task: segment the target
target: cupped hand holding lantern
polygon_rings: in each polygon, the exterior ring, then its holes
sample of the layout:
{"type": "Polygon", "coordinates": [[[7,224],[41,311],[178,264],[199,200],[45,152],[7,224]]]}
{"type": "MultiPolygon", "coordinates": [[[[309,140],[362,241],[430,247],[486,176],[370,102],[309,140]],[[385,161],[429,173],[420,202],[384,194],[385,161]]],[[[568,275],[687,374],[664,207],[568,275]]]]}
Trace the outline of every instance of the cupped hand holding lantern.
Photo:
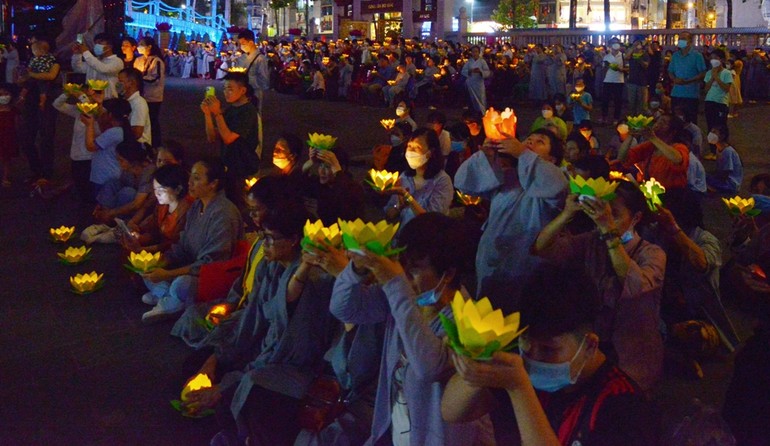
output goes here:
{"type": "Polygon", "coordinates": [[[518,389],[530,382],[521,356],[513,353],[498,351],[493,354],[490,362],[480,362],[456,353],[452,353],[452,359],[458,376],[468,385],[475,388],[499,388],[509,390],[518,389]]]}
{"type": "Polygon", "coordinates": [[[381,286],[385,284],[394,278],[406,273],[402,266],[397,260],[393,260],[385,256],[376,254],[364,248],[356,251],[348,251],[349,256],[359,268],[364,268],[370,271],[381,286]]]}
{"type": "Polygon", "coordinates": [[[200,417],[210,415],[221,399],[221,391],[218,385],[213,385],[207,374],[199,373],[188,380],[183,389],[180,396],[181,401],[172,401],[172,405],[183,413],[181,414],[188,417],[200,417]]]}

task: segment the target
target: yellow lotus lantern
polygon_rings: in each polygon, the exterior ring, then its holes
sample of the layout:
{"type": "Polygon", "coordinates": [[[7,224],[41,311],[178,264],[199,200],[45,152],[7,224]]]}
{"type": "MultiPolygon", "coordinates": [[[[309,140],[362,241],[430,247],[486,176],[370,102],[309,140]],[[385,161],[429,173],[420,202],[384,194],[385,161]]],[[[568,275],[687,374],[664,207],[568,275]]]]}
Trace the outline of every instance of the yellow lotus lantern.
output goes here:
{"type": "Polygon", "coordinates": [[[614,181],[627,180],[627,179],[626,175],[622,172],[620,171],[616,171],[612,170],[614,171],[610,171],[609,178],[614,181]]]}
{"type": "Polygon", "coordinates": [[[246,73],[247,71],[247,69],[243,67],[232,67],[227,70],[230,73],[246,73]]]}
{"type": "Polygon", "coordinates": [[[252,187],[257,183],[259,179],[256,177],[252,177],[244,180],[245,182],[245,189],[248,190],[252,187]]]}
{"type": "Polygon", "coordinates": [[[451,305],[454,318],[454,322],[442,314],[439,314],[441,322],[448,336],[450,345],[457,353],[479,360],[489,360],[495,352],[510,350],[516,345],[512,342],[527,328],[520,329],[520,313],[514,313],[504,317],[500,309],[493,309],[489,299],[485,297],[477,302],[471,299],[466,301],[458,290],[455,295],[451,305]]]}
{"type": "Polygon", "coordinates": [[[384,220],[374,224],[370,222],[365,223],[359,218],[354,221],[338,221],[342,236],[343,244],[347,250],[361,253],[361,248],[365,248],[375,254],[387,256],[393,255],[403,250],[403,248],[397,249],[390,249],[389,246],[399,227],[399,223],[391,224],[384,220]]]}
{"type": "Polygon", "coordinates": [[[90,258],[91,248],[86,248],[85,245],[77,248],[73,247],[69,247],[62,253],[57,253],[58,257],[59,257],[61,262],[70,265],[75,265],[83,262],[90,258]]]}
{"type": "Polygon", "coordinates": [[[208,322],[212,325],[212,328],[220,323],[224,318],[228,316],[229,312],[229,307],[225,304],[219,304],[213,306],[209,311],[205,319],[208,322]]]}
{"type": "Polygon", "coordinates": [[[94,116],[98,114],[100,106],[96,103],[77,103],[76,106],[80,112],[86,115],[94,116]]]}
{"type": "Polygon", "coordinates": [[[82,85],[73,83],[66,83],[63,87],[63,92],[68,95],[73,96],[79,95],[82,91],[82,85]]]}
{"type": "Polygon", "coordinates": [[[515,136],[516,132],[517,117],[511,108],[507,108],[501,112],[498,111],[491,107],[490,107],[485,114],[482,121],[487,138],[494,140],[503,140],[515,136]]]}
{"type": "Polygon", "coordinates": [[[387,81],[388,85],[392,86],[396,84],[396,81],[394,80],[389,80],[387,81]]]}
{"type": "Polygon", "coordinates": [[[184,417],[199,418],[214,414],[214,409],[208,409],[201,411],[197,405],[184,405],[189,399],[189,393],[195,391],[213,387],[210,379],[207,375],[200,373],[188,382],[182,391],[180,397],[181,400],[172,400],[171,403],[172,407],[181,412],[184,417]]]}
{"type": "Polygon", "coordinates": [[[747,199],[736,196],[730,199],[722,198],[730,213],[736,216],[742,216],[746,215],[754,218],[762,212],[758,209],[754,209],[755,205],[755,199],[751,197],[747,199]]]}
{"type": "Polygon", "coordinates": [[[135,272],[142,273],[146,272],[158,266],[160,262],[161,252],[150,253],[143,249],[140,253],[131,252],[128,257],[131,267],[125,266],[129,269],[135,272]]]}
{"type": "Polygon", "coordinates": [[[424,73],[424,69],[417,69],[415,70],[417,75],[422,75],[424,73]]]}
{"type": "Polygon", "coordinates": [[[439,79],[443,76],[439,73],[435,73],[433,76],[437,81],[439,79]]]}
{"type": "Polygon", "coordinates": [[[180,397],[181,401],[188,401],[188,394],[193,391],[199,390],[212,387],[212,383],[209,377],[204,374],[200,373],[191,380],[187,384],[182,391],[180,397]]]}
{"type": "Polygon", "coordinates": [[[378,191],[384,191],[393,187],[397,184],[399,176],[399,172],[391,172],[384,170],[380,170],[370,169],[369,174],[370,178],[365,179],[366,182],[372,186],[372,188],[378,191]]]}
{"type": "Polygon", "coordinates": [[[87,85],[93,90],[98,91],[103,91],[107,89],[109,85],[109,81],[104,80],[91,79],[87,81],[87,85]]]}
{"type": "Polygon", "coordinates": [[[392,129],[395,125],[395,119],[383,119],[381,120],[380,121],[381,125],[388,131],[392,129]]]}
{"type": "Polygon", "coordinates": [[[461,191],[457,190],[456,192],[459,202],[465,206],[476,206],[480,204],[483,198],[462,193],[461,191]]]}
{"type": "Polygon", "coordinates": [[[657,205],[662,205],[660,195],[664,194],[666,190],[664,186],[659,183],[658,181],[652,178],[644,183],[639,187],[645,196],[649,209],[653,212],[657,212],[657,205]]]}
{"type": "Polygon", "coordinates": [[[572,193],[582,196],[589,196],[599,198],[606,201],[610,201],[615,198],[615,191],[619,183],[615,181],[608,181],[601,177],[585,179],[582,176],[578,175],[574,177],[570,177],[570,189],[572,193]]]}
{"type": "Polygon", "coordinates": [[[93,272],[84,274],[79,274],[70,277],[70,282],[72,289],[72,291],[78,294],[86,294],[99,290],[103,285],[103,274],[97,274],[94,270],[93,272]]]}
{"type": "Polygon", "coordinates": [[[321,242],[323,241],[336,248],[342,246],[342,234],[338,223],[335,223],[328,227],[324,226],[322,221],[318,220],[312,224],[310,220],[307,220],[303,230],[304,236],[300,243],[302,247],[308,250],[316,249],[324,251],[327,250],[321,242]]]}
{"type": "Polygon", "coordinates": [[[636,116],[628,116],[626,121],[629,127],[633,130],[637,131],[649,127],[653,124],[654,118],[650,116],[646,116],[641,114],[636,116]]]}
{"type": "Polygon", "coordinates": [[[336,142],[337,138],[330,135],[321,134],[317,133],[312,133],[308,135],[309,139],[307,142],[308,146],[320,150],[328,150],[332,149],[336,142]]]}
{"type": "Polygon", "coordinates": [[[326,65],[330,62],[330,58],[328,57],[324,57],[322,58],[322,62],[325,66],[326,65]]]}
{"type": "Polygon", "coordinates": [[[52,240],[59,243],[63,243],[69,240],[73,236],[75,231],[75,227],[70,227],[62,226],[58,228],[50,228],[50,236],[52,240]]]}

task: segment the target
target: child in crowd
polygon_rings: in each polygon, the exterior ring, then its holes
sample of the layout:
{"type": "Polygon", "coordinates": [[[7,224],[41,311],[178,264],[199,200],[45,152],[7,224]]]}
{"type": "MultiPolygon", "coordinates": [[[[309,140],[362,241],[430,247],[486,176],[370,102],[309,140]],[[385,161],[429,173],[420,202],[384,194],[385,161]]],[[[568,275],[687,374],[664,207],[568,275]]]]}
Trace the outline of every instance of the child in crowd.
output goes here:
{"type": "Polygon", "coordinates": [[[707,136],[708,143],[716,145],[717,151],[717,171],[707,177],[708,191],[732,194],[737,193],[743,180],[743,167],[740,157],[735,149],[729,143],[727,137],[727,129],[724,127],[714,127],[707,136]]]}
{"type": "Polygon", "coordinates": [[[580,123],[584,121],[590,121],[590,113],[593,107],[593,98],[591,94],[585,90],[585,85],[583,79],[576,79],[574,90],[570,95],[567,101],[567,105],[571,108],[574,123],[580,123]]]}

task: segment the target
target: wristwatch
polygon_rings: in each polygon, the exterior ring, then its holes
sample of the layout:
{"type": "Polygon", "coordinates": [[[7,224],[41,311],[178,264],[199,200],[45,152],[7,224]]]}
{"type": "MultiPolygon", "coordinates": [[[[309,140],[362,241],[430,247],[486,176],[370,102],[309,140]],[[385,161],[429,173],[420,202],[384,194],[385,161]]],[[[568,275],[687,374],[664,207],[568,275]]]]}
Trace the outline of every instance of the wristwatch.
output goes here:
{"type": "Polygon", "coordinates": [[[619,234],[617,230],[611,230],[605,233],[601,233],[599,236],[599,240],[605,242],[619,237],[619,234]]]}

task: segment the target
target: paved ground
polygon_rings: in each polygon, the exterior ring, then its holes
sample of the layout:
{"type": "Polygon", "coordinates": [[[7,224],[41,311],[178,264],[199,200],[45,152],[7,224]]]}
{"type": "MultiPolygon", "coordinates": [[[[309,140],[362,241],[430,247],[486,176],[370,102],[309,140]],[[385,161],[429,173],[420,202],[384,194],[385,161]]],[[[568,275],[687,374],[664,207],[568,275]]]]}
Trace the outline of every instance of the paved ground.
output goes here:
{"type": "MultiPolygon", "coordinates": [[[[170,407],[168,401],[177,397],[183,380],[193,372],[185,362],[191,352],[176,339],[169,336],[170,323],[147,327],[140,324],[140,316],[148,307],[139,301],[140,293],[131,287],[116,246],[94,246],[93,259],[81,267],[67,267],[57,262],[55,253],[63,248],[48,241],[46,234],[49,226],[76,225],[79,232],[89,223],[89,210],[67,195],[53,201],[29,198],[28,190],[17,184],[28,172],[20,159],[14,188],[0,191],[0,402],[0,445],[28,445],[205,445],[216,430],[214,419],[192,420],[183,418],[170,407]],[[68,276],[93,270],[106,273],[106,288],[91,296],[77,296],[68,291],[68,276]]],[[[341,103],[310,102],[268,93],[265,108],[265,140],[269,146],[283,130],[303,135],[317,130],[338,135],[340,144],[354,154],[365,154],[372,145],[388,138],[377,122],[393,111],[341,103]]],[[[162,116],[165,137],[177,139],[188,147],[191,159],[202,153],[217,153],[219,148],[205,144],[202,118],[197,105],[210,82],[170,80],[162,116]]],[[[667,378],[659,397],[665,414],[676,419],[693,396],[719,406],[731,372],[730,361],[705,364],[706,378],[701,382],[667,378]]],[[[770,107],[766,104],[747,107],[741,119],[731,121],[735,144],[746,164],[746,178],[760,171],[770,171],[766,118],[770,107]]],[[[60,116],[57,128],[57,171],[66,176],[71,121],[60,116]]],[[[708,226],[722,238],[730,224],[716,197],[707,202],[708,226]]],[[[525,103],[516,107],[522,123],[530,123],[538,111],[525,103]]],[[[751,318],[744,314],[734,313],[742,335],[750,334],[751,318]]],[[[425,108],[416,112],[418,122],[426,116],[425,108]]],[[[448,113],[454,120],[460,115],[458,110],[448,113]]]]}

